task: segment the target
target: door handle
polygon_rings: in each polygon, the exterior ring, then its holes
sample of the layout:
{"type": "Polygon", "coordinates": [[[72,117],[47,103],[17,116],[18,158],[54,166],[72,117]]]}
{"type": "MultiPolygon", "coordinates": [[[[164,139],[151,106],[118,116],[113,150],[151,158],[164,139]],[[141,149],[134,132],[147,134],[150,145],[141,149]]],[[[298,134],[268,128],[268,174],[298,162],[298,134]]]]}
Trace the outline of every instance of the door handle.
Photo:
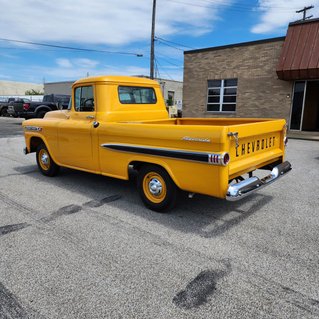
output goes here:
{"type": "Polygon", "coordinates": [[[96,118],[92,115],[89,115],[85,117],[88,119],[92,119],[96,118]]]}

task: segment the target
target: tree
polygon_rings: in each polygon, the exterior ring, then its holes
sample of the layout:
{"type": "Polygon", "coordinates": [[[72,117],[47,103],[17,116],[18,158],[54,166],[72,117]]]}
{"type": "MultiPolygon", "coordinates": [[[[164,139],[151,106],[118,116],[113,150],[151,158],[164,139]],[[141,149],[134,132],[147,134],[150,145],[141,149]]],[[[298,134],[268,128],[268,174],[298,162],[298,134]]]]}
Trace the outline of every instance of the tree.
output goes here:
{"type": "Polygon", "coordinates": [[[30,89],[32,90],[27,90],[25,91],[25,95],[44,95],[44,93],[39,90],[38,90],[30,89]]]}
{"type": "Polygon", "coordinates": [[[174,105],[174,101],[172,96],[168,96],[168,99],[166,101],[167,106],[173,106],[174,105]]]}

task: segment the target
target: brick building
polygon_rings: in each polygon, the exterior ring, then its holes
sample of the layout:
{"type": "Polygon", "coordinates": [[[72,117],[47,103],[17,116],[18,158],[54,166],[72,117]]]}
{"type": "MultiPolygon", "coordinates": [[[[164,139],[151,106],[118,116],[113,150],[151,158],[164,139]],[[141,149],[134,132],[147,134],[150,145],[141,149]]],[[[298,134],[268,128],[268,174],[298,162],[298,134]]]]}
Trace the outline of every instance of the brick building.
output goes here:
{"type": "Polygon", "coordinates": [[[183,117],[254,117],[285,118],[289,124],[290,130],[305,131],[319,131],[319,18],[290,24],[286,37],[282,37],[217,47],[186,51],[184,57],[183,117]]]}

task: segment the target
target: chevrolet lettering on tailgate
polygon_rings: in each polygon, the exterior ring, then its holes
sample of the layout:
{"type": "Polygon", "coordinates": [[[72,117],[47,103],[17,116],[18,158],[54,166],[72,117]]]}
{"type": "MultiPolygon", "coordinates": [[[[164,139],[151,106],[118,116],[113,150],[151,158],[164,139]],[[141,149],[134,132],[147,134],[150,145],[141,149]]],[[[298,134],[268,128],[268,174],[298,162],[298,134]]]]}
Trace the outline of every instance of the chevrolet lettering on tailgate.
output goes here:
{"type": "Polygon", "coordinates": [[[238,147],[236,147],[236,157],[242,156],[248,154],[249,154],[267,149],[274,148],[275,146],[275,140],[276,140],[275,136],[272,136],[272,137],[260,139],[253,141],[241,144],[240,143],[238,147]]]}
{"type": "Polygon", "coordinates": [[[285,158],[286,131],[285,127],[286,123],[284,119],[274,119],[210,118],[169,118],[159,83],[155,81],[143,78],[112,76],[100,76],[81,79],[73,83],[71,102],[68,109],[49,112],[41,119],[28,120],[23,122],[26,146],[24,150],[26,154],[35,152],[39,170],[46,176],[56,176],[61,166],[125,180],[133,176],[130,172],[134,169],[137,182],[137,189],[144,204],[153,211],[167,211],[174,206],[179,190],[191,193],[199,193],[232,201],[240,199],[276,181],[291,170],[291,165],[285,158]],[[253,174],[256,169],[267,169],[271,171],[260,179],[253,174]]]}

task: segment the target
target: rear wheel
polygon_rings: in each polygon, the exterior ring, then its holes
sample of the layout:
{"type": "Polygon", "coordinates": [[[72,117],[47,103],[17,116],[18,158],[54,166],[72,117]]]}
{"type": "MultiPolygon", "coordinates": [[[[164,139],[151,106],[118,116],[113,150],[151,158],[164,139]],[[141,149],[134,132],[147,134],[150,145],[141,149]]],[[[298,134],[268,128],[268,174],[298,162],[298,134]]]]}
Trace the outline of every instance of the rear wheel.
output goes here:
{"type": "Polygon", "coordinates": [[[138,189],[142,200],[146,206],[152,210],[159,212],[165,212],[173,208],[175,204],[177,195],[177,188],[175,184],[167,172],[162,168],[158,166],[152,165],[143,166],[139,172],[137,183],[138,183],[138,189]]]}
{"type": "Polygon", "coordinates": [[[56,176],[59,171],[59,166],[54,162],[49,153],[45,145],[42,143],[37,147],[36,156],[37,164],[39,169],[43,175],[51,177],[56,176]]]}

